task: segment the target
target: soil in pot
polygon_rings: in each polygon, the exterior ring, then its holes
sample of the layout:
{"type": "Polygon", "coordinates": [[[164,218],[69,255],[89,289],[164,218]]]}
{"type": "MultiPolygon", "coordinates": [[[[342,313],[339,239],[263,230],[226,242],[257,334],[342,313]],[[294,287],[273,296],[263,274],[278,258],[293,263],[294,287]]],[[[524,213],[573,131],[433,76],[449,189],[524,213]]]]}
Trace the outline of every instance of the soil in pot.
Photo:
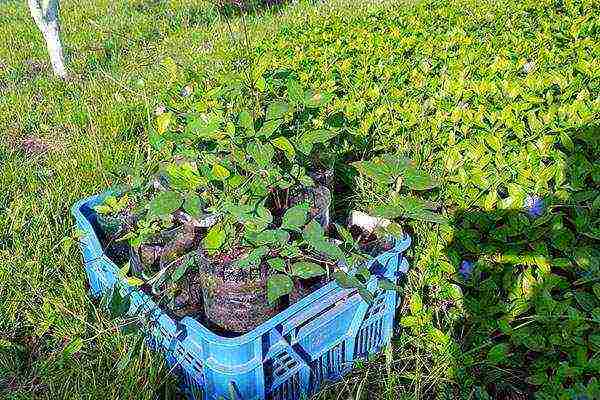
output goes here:
{"type": "Polygon", "coordinates": [[[289,296],[289,301],[290,305],[296,303],[328,283],[326,276],[321,276],[308,279],[300,279],[294,278],[294,287],[292,291],[289,296]]]}
{"type": "Polygon", "coordinates": [[[236,261],[246,254],[247,249],[235,249],[225,254],[210,257],[200,248],[197,260],[199,275],[202,288],[205,317],[213,325],[223,330],[239,334],[247,332],[255,328],[275,315],[282,309],[282,304],[270,305],[267,300],[267,281],[273,270],[265,263],[253,268],[243,268],[236,265],[236,261]]]}
{"type": "Polygon", "coordinates": [[[188,273],[178,285],[179,289],[174,301],[174,306],[172,311],[175,316],[181,318],[187,316],[198,316],[203,312],[202,291],[199,274],[195,273],[188,273]]]}

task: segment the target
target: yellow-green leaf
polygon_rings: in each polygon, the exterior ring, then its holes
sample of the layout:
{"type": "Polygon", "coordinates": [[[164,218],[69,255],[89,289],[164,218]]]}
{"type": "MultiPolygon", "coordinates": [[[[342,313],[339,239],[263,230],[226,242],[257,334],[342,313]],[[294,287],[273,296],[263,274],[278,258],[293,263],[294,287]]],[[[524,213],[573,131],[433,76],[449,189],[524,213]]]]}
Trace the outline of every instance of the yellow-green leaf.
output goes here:
{"type": "Polygon", "coordinates": [[[276,148],[281,149],[289,160],[293,159],[295,155],[295,150],[293,146],[289,140],[285,137],[281,136],[271,140],[272,145],[276,148]]]}

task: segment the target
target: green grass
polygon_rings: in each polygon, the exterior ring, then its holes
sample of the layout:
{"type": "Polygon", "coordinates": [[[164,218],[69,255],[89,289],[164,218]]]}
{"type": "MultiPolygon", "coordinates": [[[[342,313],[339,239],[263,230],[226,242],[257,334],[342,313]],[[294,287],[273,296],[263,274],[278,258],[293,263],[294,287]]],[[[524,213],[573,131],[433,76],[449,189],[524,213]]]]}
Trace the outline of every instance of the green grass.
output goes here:
{"type": "MultiPolygon", "coordinates": [[[[444,228],[411,224],[415,241],[402,316],[402,331],[394,341],[394,349],[362,368],[320,398],[491,398],[517,393],[538,398],[573,398],[576,394],[600,395],[592,378],[600,373],[598,329],[600,318],[598,279],[599,194],[600,40],[600,9],[594,1],[408,1],[403,3],[338,1],[316,4],[306,2],[224,19],[206,4],[191,1],[93,0],[87,8],[74,1],[62,1],[63,44],[72,78],[65,83],[51,78],[42,38],[21,1],[0,2],[0,240],[0,398],[12,399],[175,398],[176,386],[159,359],[146,350],[125,364],[136,338],[116,333],[119,329],[87,295],[85,274],[73,235],[69,207],[76,201],[124,180],[123,168],[145,155],[155,107],[162,104],[175,109],[188,109],[192,103],[176,95],[182,86],[194,81],[201,94],[239,72],[240,59],[270,68],[285,67],[298,71],[304,84],[337,91],[334,110],[344,110],[352,137],[350,155],[398,150],[444,181],[442,189],[426,197],[442,203],[453,224],[444,228]],[[520,211],[525,194],[543,195],[553,219],[536,230],[520,211]],[[473,280],[463,280],[457,273],[462,258],[480,259],[473,280]],[[496,255],[516,255],[517,261],[490,259],[496,255]],[[173,59],[178,66],[173,75],[164,59],[173,59]],[[506,236],[494,237],[500,227],[513,229],[506,236]],[[530,74],[522,70],[529,60],[536,64],[530,74]],[[243,45],[247,28],[251,52],[243,45]],[[519,249],[508,245],[523,239],[519,249]],[[506,189],[509,201],[498,195],[506,189]]],[[[386,189],[358,185],[351,202],[357,206],[385,203],[386,189]]]]}

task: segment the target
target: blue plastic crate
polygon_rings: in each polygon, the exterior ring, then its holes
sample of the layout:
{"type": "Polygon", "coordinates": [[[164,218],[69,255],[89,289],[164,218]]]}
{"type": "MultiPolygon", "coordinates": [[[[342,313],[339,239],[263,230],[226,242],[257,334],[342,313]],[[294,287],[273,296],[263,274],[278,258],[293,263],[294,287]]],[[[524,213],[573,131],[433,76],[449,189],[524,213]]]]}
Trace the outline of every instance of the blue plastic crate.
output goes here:
{"type": "MultiPolygon", "coordinates": [[[[130,293],[132,306],[130,312],[145,321],[149,339],[156,347],[164,352],[168,361],[182,378],[182,388],[191,400],[256,400],[260,399],[279,400],[298,400],[306,398],[320,390],[325,383],[337,380],[351,370],[354,361],[378,352],[391,340],[397,299],[396,291],[380,291],[374,278],[367,286],[375,295],[375,301],[369,306],[354,289],[342,289],[333,281],[288,308],[250,332],[234,338],[222,337],[210,331],[193,318],[187,317],[177,321],[162,311],[150,297],[138,289],[127,285],[124,281],[119,284],[121,290],[130,293]]],[[[109,192],[82,200],[71,208],[79,230],[83,232],[81,246],[92,295],[97,297],[110,292],[119,278],[118,268],[105,254],[96,233],[96,217],[92,207],[101,203],[109,192]]],[[[409,236],[397,242],[394,248],[369,261],[369,266],[384,271],[384,276],[393,281],[408,270],[408,264],[402,253],[411,245],[409,236]]]]}

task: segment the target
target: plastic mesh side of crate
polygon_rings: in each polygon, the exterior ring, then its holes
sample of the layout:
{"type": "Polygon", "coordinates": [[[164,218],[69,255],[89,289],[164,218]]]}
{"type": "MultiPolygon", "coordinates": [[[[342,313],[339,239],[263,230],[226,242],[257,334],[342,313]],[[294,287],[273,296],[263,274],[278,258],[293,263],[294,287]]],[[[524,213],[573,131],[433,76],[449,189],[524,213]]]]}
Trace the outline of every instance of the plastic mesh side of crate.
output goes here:
{"type": "Polygon", "coordinates": [[[264,364],[265,372],[265,380],[267,388],[272,388],[266,397],[271,400],[296,400],[300,399],[302,394],[301,389],[301,362],[297,358],[286,351],[283,351],[278,354],[266,360],[264,364]]]}
{"type": "Polygon", "coordinates": [[[301,378],[299,373],[296,373],[289,377],[287,381],[276,388],[268,394],[267,399],[270,400],[299,400],[303,399],[301,389],[301,378]]]}
{"type": "Polygon", "coordinates": [[[350,364],[346,358],[346,348],[345,350],[346,342],[342,341],[318,358],[312,361],[310,365],[311,370],[310,379],[310,389],[311,393],[315,393],[327,382],[339,380],[344,373],[348,371],[350,364]]]}
{"type": "Polygon", "coordinates": [[[383,320],[380,319],[370,324],[363,326],[359,331],[355,343],[355,351],[354,349],[355,358],[360,358],[368,356],[370,354],[378,351],[384,343],[383,320]]]}

